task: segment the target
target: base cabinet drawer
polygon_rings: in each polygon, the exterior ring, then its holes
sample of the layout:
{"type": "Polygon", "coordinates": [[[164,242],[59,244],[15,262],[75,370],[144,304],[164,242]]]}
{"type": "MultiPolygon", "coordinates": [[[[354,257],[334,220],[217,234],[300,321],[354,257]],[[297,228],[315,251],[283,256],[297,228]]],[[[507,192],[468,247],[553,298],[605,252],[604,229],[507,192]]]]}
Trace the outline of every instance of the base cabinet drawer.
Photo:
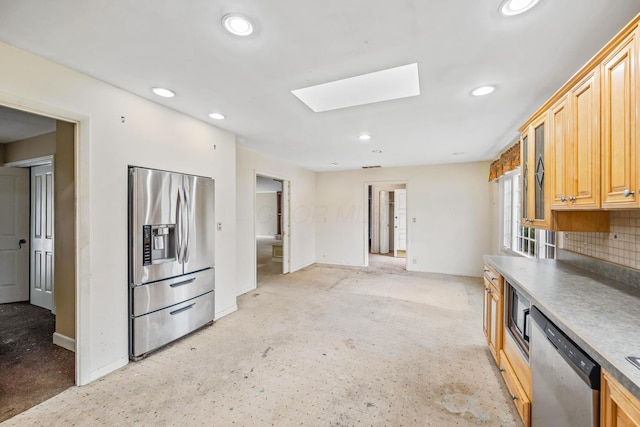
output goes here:
{"type": "Polygon", "coordinates": [[[500,370],[508,390],[520,416],[525,426],[526,427],[531,426],[531,402],[526,394],[515,373],[504,352],[501,352],[500,359],[500,370]]]}

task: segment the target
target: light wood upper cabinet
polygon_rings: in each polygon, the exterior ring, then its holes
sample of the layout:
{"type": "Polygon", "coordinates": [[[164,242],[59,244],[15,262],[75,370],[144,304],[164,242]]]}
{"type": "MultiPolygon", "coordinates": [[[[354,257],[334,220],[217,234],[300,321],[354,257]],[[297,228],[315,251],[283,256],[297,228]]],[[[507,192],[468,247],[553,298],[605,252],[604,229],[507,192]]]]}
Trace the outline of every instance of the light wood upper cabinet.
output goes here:
{"type": "Polygon", "coordinates": [[[551,209],[595,209],[600,207],[600,128],[599,124],[600,110],[600,97],[599,70],[595,69],[574,87],[552,107],[550,113],[551,161],[553,165],[551,178],[551,209]]]}
{"type": "Polygon", "coordinates": [[[609,212],[614,209],[640,208],[640,97],[637,93],[640,88],[640,15],[638,15],[612,39],[581,69],[567,82],[520,128],[522,151],[521,163],[522,185],[522,226],[567,231],[607,232],[609,228],[609,212]],[[549,178],[540,183],[541,174],[539,149],[544,147],[543,160],[549,178]],[[545,139],[545,144],[538,144],[541,138],[545,139]]]}
{"type": "Polygon", "coordinates": [[[625,37],[602,63],[602,171],[602,184],[603,200],[602,207],[607,208],[627,208],[640,206],[640,198],[638,194],[638,177],[640,173],[638,159],[638,117],[636,117],[636,91],[638,87],[637,54],[637,30],[625,37]]]}
{"type": "Polygon", "coordinates": [[[528,227],[549,229],[551,225],[550,199],[548,196],[551,190],[547,176],[547,161],[550,146],[548,135],[548,115],[546,111],[530,123],[526,131],[522,133],[521,147],[522,171],[522,184],[521,188],[522,202],[522,225],[528,227]]]}

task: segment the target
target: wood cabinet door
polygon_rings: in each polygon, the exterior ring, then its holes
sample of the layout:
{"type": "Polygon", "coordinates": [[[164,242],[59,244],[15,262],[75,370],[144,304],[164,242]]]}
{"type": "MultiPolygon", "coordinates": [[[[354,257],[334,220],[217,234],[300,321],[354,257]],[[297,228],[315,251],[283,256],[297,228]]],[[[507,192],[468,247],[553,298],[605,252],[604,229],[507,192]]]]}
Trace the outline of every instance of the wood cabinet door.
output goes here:
{"type": "Polygon", "coordinates": [[[483,309],[483,331],[485,335],[488,345],[490,345],[491,339],[491,335],[490,331],[491,327],[491,311],[490,302],[491,298],[490,293],[490,283],[487,278],[484,278],[484,286],[483,309]]]}
{"type": "Polygon", "coordinates": [[[499,352],[501,348],[502,320],[502,295],[491,285],[489,296],[489,347],[497,363],[499,364],[499,352]]]}
{"type": "Polygon", "coordinates": [[[551,108],[549,123],[551,129],[550,152],[552,160],[552,167],[548,169],[553,173],[550,175],[552,192],[550,199],[552,208],[564,209],[568,207],[567,202],[567,198],[571,190],[569,187],[567,180],[571,180],[574,175],[573,170],[573,159],[570,155],[572,143],[569,132],[569,111],[567,97],[564,97],[551,108]]]}
{"type": "Polygon", "coordinates": [[[600,410],[601,416],[601,425],[604,427],[640,427],[640,402],[605,371],[602,371],[601,392],[601,406],[600,410]]]}
{"type": "Polygon", "coordinates": [[[567,157],[572,158],[571,167],[566,168],[568,196],[567,200],[571,207],[577,207],[594,209],[600,207],[600,105],[599,71],[596,69],[570,91],[571,131],[570,141],[565,152],[567,157]]]}
{"type": "Polygon", "coordinates": [[[547,200],[549,192],[551,191],[550,182],[547,176],[547,160],[549,156],[548,120],[548,112],[545,112],[530,124],[528,135],[528,178],[527,205],[528,211],[527,220],[523,225],[535,228],[540,228],[549,229],[551,223],[550,200],[547,200]]]}
{"type": "Polygon", "coordinates": [[[602,64],[602,186],[602,205],[606,208],[620,208],[637,207],[639,203],[637,180],[638,169],[637,156],[637,143],[636,98],[637,82],[636,33],[634,32],[622,41],[619,46],[602,64]]]}

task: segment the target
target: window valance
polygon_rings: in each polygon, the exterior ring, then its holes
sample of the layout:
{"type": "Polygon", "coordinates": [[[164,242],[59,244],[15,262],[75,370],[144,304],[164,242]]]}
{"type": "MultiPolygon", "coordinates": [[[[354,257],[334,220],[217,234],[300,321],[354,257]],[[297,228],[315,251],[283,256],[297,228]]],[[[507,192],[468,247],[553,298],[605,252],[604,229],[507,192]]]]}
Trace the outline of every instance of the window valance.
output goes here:
{"type": "Polygon", "coordinates": [[[492,181],[498,178],[504,174],[520,166],[520,142],[519,141],[501,154],[499,158],[491,163],[490,168],[489,181],[492,181]]]}

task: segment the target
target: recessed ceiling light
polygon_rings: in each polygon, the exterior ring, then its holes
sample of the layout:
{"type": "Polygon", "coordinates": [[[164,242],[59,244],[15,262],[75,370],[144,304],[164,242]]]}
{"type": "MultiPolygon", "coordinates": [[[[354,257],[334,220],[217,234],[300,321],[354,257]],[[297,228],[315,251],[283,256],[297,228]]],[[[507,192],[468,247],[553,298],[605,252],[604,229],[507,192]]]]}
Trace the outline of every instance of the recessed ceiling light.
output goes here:
{"type": "Polygon", "coordinates": [[[381,154],[382,152],[382,150],[372,150],[372,153],[381,154]]]}
{"type": "Polygon", "coordinates": [[[151,90],[157,95],[163,97],[170,98],[175,96],[175,92],[171,90],[164,88],[159,87],[155,87],[151,90]]]}
{"type": "Polygon", "coordinates": [[[392,68],[298,89],[290,91],[315,112],[321,112],[391,100],[416,96],[420,95],[418,63],[411,64],[392,68]]]}
{"type": "Polygon", "coordinates": [[[533,7],[537,4],[539,0],[505,0],[500,7],[500,13],[506,16],[511,16],[520,14],[525,12],[533,7]]]}
{"type": "Polygon", "coordinates": [[[334,166],[338,166],[339,164],[340,163],[332,162],[331,165],[334,166]]]}
{"type": "Polygon", "coordinates": [[[463,152],[453,152],[452,155],[455,156],[463,155],[465,153],[463,152]]]}
{"type": "Polygon", "coordinates": [[[371,138],[371,136],[367,134],[361,134],[358,138],[359,140],[364,141],[369,141],[371,138]]]}
{"type": "Polygon", "coordinates": [[[233,13],[225,15],[222,19],[223,25],[227,31],[235,35],[242,36],[247,36],[251,34],[254,30],[254,26],[251,20],[245,16],[237,13],[233,13]]]}
{"type": "Polygon", "coordinates": [[[472,95],[477,96],[482,96],[487,95],[491,93],[495,90],[495,86],[489,85],[485,86],[482,86],[475,89],[471,92],[472,95]]]}
{"type": "Polygon", "coordinates": [[[222,120],[226,118],[226,116],[220,113],[210,113],[209,116],[210,117],[213,119],[218,120],[222,120]]]}

